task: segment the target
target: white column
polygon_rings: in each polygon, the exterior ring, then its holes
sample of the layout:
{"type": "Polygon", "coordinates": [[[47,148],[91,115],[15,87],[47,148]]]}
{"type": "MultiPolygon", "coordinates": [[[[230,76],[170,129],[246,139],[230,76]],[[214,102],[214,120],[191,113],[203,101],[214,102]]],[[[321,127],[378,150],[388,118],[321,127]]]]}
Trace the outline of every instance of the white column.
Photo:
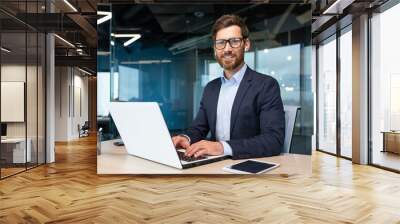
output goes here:
{"type": "Polygon", "coordinates": [[[54,143],[55,129],[55,53],[55,49],[54,34],[47,34],[46,39],[46,50],[47,48],[46,57],[47,64],[46,73],[46,86],[47,84],[46,93],[46,116],[47,114],[46,121],[46,142],[47,146],[46,151],[46,163],[51,163],[55,161],[55,147],[54,143]]]}
{"type": "Polygon", "coordinates": [[[352,80],[352,93],[353,97],[352,104],[352,159],[354,163],[363,164],[368,164],[368,15],[361,15],[360,17],[353,19],[352,28],[352,71],[353,75],[352,80]]]}

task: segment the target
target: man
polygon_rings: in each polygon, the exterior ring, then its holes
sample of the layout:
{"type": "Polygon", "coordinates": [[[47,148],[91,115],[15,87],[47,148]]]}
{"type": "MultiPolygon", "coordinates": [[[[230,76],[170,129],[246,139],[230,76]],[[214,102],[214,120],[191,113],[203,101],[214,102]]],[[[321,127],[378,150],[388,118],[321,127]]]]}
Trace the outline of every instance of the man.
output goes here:
{"type": "Polygon", "coordinates": [[[234,159],[240,159],[271,156],[280,154],[284,139],[285,119],[279,85],[275,79],[269,76],[258,73],[250,69],[244,62],[244,53],[250,49],[249,31],[243,20],[235,15],[224,15],[217,20],[213,26],[212,31],[215,58],[223,69],[224,73],[222,77],[209,82],[204,89],[199,111],[191,126],[184,135],[179,135],[172,138],[175,147],[186,148],[185,155],[197,157],[204,155],[230,155],[234,159]],[[211,140],[204,140],[211,130],[211,140]]]}

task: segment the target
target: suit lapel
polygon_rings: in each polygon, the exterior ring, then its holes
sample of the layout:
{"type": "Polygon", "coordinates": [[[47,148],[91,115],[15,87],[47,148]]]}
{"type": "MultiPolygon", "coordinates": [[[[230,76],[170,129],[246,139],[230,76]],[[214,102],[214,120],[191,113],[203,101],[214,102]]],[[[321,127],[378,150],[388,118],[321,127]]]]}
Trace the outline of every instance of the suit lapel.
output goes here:
{"type": "Polygon", "coordinates": [[[211,133],[214,133],[215,135],[216,127],[217,108],[218,104],[219,96],[221,85],[222,84],[220,78],[215,88],[211,88],[211,89],[213,92],[213,93],[209,95],[213,98],[211,99],[211,103],[210,120],[210,125],[211,133]]]}
{"type": "Polygon", "coordinates": [[[232,137],[232,133],[237,117],[238,113],[240,109],[241,103],[247,91],[251,85],[251,69],[249,68],[247,68],[245,72],[244,76],[239,86],[238,90],[236,94],[232,108],[231,114],[230,131],[232,137]]]}

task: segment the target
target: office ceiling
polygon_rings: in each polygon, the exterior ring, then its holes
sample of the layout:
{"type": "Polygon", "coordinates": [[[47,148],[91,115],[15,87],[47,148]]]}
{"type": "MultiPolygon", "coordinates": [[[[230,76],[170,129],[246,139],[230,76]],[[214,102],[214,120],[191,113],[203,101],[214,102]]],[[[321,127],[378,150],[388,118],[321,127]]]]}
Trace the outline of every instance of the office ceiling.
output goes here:
{"type": "MultiPolygon", "coordinates": [[[[22,0],[0,0],[0,24],[2,32],[18,34],[26,29],[50,32],[54,32],[77,46],[83,50],[83,55],[80,55],[64,42],[56,38],[56,55],[75,57],[74,62],[85,61],[86,64],[92,64],[91,69],[96,70],[97,29],[97,8],[112,3],[114,12],[120,15],[113,25],[114,32],[130,32],[137,31],[143,27],[152,27],[148,30],[140,30],[144,32],[152,32],[159,31],[164,34],[160,36],[154,35],[155,39],[172,43],[178,43],[192,35],[209,34],[210,26],[215,19],[211,15],[217,11],[235,11],[245,17],[246,10],[252,13],[247,17],[248,23],[260,28],[275,25],[275,31],[285,32],[284,28],[291,29],[297,24],[286,24],[278,29],[276,25],[283,22],[278,18],[288,7],[277,10],[278,6],[272,11],[258,11],[254,9],[245,9],[243,3],[253,3],[256,9],[259,3],[275,5],[286,3],[311,3],[313,11],[313,37],[317,37],[344,15],[322,16],[322,12],[335,1],[315,0],[254,0],[230,1],[226,0],[218,1],[219,5],[210,6],[217,1],[206,0],[191,1],[188,5],[176,6],[181,1],[160,0],[67,0],[77,9],[77,13],[62,0],[48,0],[53,13],[49,14],[49,5],[45,5],[45,0],[30,1],[22,0]],[[121,7],[122,5],[140,3],[139,7],[121,7]],[[84,56],[83,60],[78,59],[84,56]]],[[[351,0],[350,6],[342,10],[346,13],[355,14],[379,6],[388,0],[351,0]]],[[[299,24],[307,22],[304,16],[305,12],[293,12],[299,24]]],[[[68,57],[62,57],[58,62],[64,64],[68,63],[68,57]]],[[[17,46],[20,41],[17,37],[13,39],[17,46]]],[[[99,36],[99,43],[103,42],[99,36]]],[[[272,32],[272,36],[278,34],[272,32]]],[[[14,34],[8,34],[11,38],[14,34]]]]}
{"type": "MultiPolygon", "coordinates": [[[[280,34],[303,28],[306,23],[311,24],[311,14],[310,7],[306,5],[293,7],[286,5],[256,4],[203,4],[198,5],[188,4],[143,4],[134,6],[120,5],[113,5],[112,10],[113,15],[118,15],[113,17],[113,22],[111,26],[111,32],[116,33],[140,33],[146,36],[146,40],[142,40],[143,45],[154,45],[155,42],[162,43],[167,46],[177,44],[194,37],[192,42],[196,42],[195,38],[199,39],[197,43],[209,37],[211,28],[216,19],[221,15],[227,13],[234,13],[239,15],[245,19],[250,29],[254,32],[251,36],[253,40],[264,39],[268,36],[271,40],[277,38],[280,34]]],[[[107,44],[107,37],[99,36],[99,45],[107,44]]],[[[302,35],[293,32],[292,40],[296,40],[296,35],[302,35]]],[[[102,27],[99,27],[97,32],[102,33],[102,27]]]]}
{"type": "MultiPolygon", "coordinates": [[[[77,47],[71,49],[71,46],[58,38],[55,38],[55,42],[56,64],[67,64],[70,58],[62,57],[61,59],[57,56],[66,56],[73,57],[77,67],[82,63],[89,66],[91,70],[95,70],[96,66],[96,50],[97,46],[96,35],[97,14],[96,12],[97,0],[68,0],[77,10],[75,11],[63,1],[59,0],[47,0],[48,5],[45,4],[45,0],[26,1],[24,0],[0,0],[0,24],[3,35],[12,40],[2,44],[13,50],[9,55],[26,54],[20,50],[25,48],[25,42],[20,40],[17,34],[23,33],[27,30],[27,32],[54,32],[77,47]],[[80,49],[80,53],[75,49],[80,49]]],[[[28,56],[30,51],[32,45],[28,45],[28,56]]],[[[23,37],[25,35],[18,35],[23,37]]]]}

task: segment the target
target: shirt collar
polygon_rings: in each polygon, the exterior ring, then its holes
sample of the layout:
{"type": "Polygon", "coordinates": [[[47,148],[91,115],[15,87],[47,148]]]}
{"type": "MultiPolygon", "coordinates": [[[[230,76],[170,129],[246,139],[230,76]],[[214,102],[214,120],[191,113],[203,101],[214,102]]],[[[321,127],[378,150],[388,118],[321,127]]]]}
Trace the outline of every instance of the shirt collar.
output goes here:
{"type": "Polygon", "coordinates": [[[243,78],[244,75],[247,68],[247,66],[248,65],[244,64],[241,69],[234,74],[233,75],[231,79],[229,81],[223,74],[221,78],[223,84],[224,83],[230,81],[234,81],[236,83],[240,83],[243,78]]]}

